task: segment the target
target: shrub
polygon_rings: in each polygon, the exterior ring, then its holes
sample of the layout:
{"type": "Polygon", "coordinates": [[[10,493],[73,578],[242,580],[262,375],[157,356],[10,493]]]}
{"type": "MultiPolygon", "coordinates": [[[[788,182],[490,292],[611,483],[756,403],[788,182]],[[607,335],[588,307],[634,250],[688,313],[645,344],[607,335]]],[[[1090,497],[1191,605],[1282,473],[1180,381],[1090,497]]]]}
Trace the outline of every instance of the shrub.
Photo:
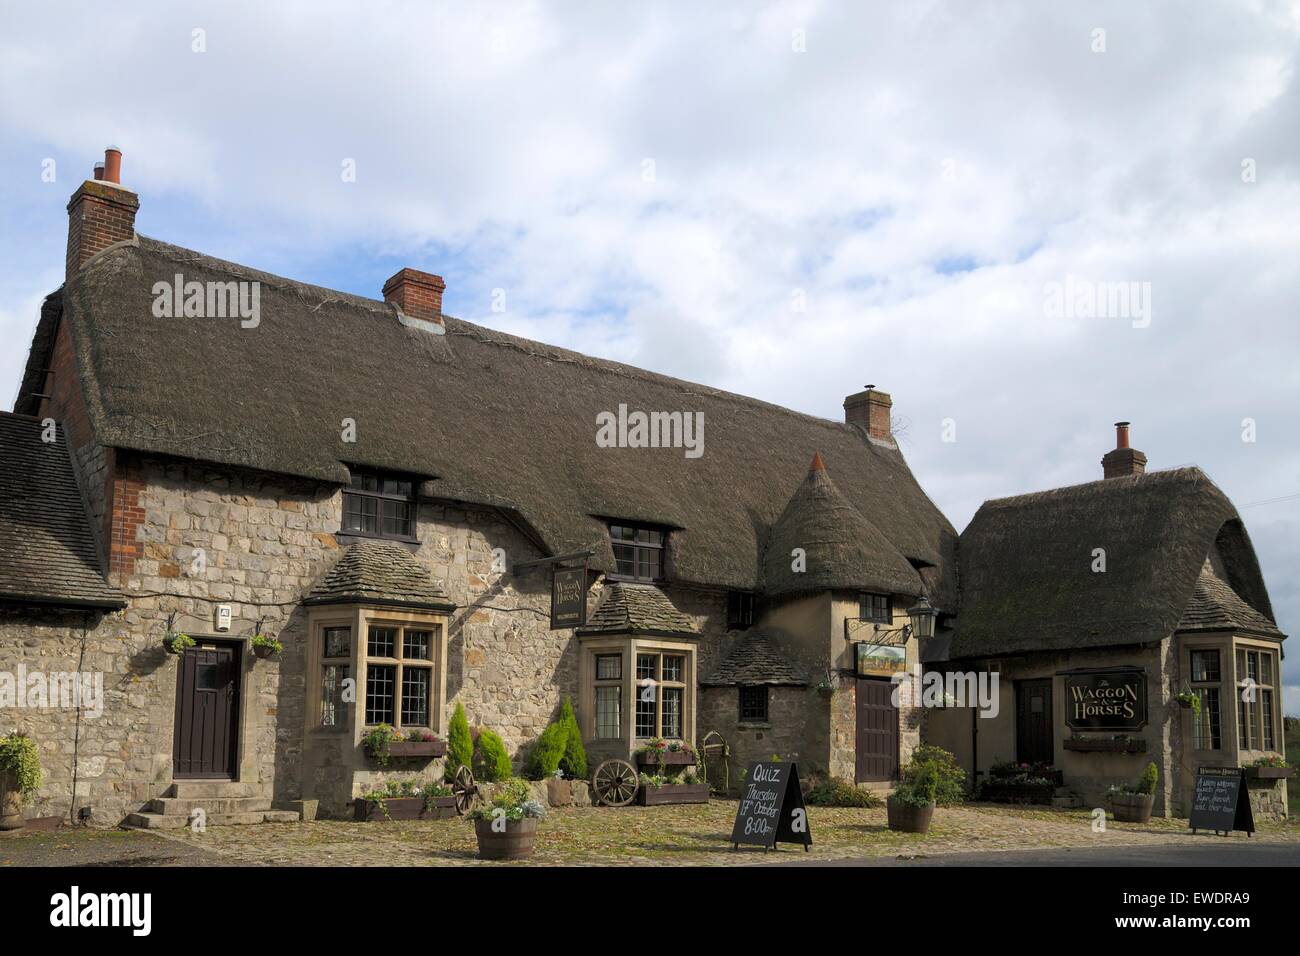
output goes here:
{"type": "Polygon", "coordinates": [[[531,776],[535,779],[542,779],[554,776],[566,752],[569,734],[568,729],[563,723],[555,722],[548,726],[535,743],[530,753],[528,768],[531,776]]]}
{"type": "Polygon", "coordinates": [[[32,740],[24,734],[16,733],[10,736],[0,737],[0,772],[9,772],[13,774],[21,800],[26,803],[39,787],[43,778],[38,749],[32,740]]]}
{"type": "Polygon", "coordinates": [[[916,767],[911,781],[901,783],[892,794],[894,801],[916,807],[924,807],[935,803],[939,784],[939,770],[933,761],[926,761],[916,767]]]}
{"type": "Polygon", "coordinates": [[[915,783],[916,776],[924,765],[932,764],[937,774],[937,784],[935,802],[942,806],[960,805],[966,797],[966,772],[957,762],[953,754],[939,747],[932,745],[921,745],[915,749],[909,762],[904,768],[901,775],[904,782],[915,783]]]}
{"type": "Polygon", "coordinates": [[[1149,762],[1139,778],[1136,790],[1137,793],[1145,795],[1155,795],[1158,778],[1158,770],[1155,762],[1149,762]]]}
{"type": "Polygon", "coordinates": [[[448,752],[445,765],[446,774],[450,779],[461,766],[471,766],[473,758],[473,742],[463,706],[459,701],[456,706],[448,728],[448,752]]]}
{"type": "Polygon", "coordinates": [[[881,803],[880,799],[868,790],[858,788],[847,780],[837,777],[829,777],[814,784],[807,793],[805,801],[808,805],[840,807],[878,807],[881,803]]]}
{"type": "Polygon", "coordinates": [[[507,750],[500,736],[489,729],[482,729],[479,733],[475,747],[473,765],[473,771],[477,779],[490,782],[508,779],[511,775],[512,769],[507,750]]]}
{"type": "Polygon", "coordinates": [[[566,748],[560,763],[560,768],[568,778],[581,780],[587,777],[588,763],[580,729],[569,698],[563,700],[558,722],[564,725],[567,735],[566,748]]]}
{"type": "Polygon", "coordinates": [[[471,819],[493,820],[502,815],[506,820],[517,821],[527,817],[540,818],[544,816],[546,810],[533,796],[532,788],[526,780],[512,777],[499,784],[489,804],[472,810],[469,815],[471,819]]]}

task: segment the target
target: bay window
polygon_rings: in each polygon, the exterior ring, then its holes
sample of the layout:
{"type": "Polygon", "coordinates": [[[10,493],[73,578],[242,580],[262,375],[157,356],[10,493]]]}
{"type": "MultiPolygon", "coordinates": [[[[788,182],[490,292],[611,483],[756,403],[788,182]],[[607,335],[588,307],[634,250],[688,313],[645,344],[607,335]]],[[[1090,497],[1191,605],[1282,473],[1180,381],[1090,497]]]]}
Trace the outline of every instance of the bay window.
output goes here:
{"type": "Polygon", "coordinates": [[[1276,656],[1273,650],[1244,648],[1238,647],[1235,655],[1238,690],[1238,729],[1240,750],[1276,751],[1276,718],[1275,714],[1276,688],[1276,656]]]}
{"type": "Polygon", "coordinates": [[[1198,717],[1193,711],[1193,747],[1197,750],[1222,750],[1221,719],[1221,682],[1220,653],[1218,649],[1195,649],[1190,651],[1191,678],[1190,689],[1200,699],[1200,712],[1198,717]]]}
{"type": "Polygon", "coordinates": [[[365,725],[385,723],[397,728],[430,728],[433,675],[433,646],[440,637],[441,624],[372,622],[368,623],[365,659],[365,725]]]}

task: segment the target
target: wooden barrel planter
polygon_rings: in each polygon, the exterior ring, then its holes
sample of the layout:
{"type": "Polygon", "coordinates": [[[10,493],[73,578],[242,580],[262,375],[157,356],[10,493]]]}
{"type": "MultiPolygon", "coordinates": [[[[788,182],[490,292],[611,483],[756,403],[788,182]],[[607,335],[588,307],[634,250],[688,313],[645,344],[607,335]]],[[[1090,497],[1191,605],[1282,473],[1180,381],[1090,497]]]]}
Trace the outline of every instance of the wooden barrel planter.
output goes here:
{"type": "Polygon", "coordinates": [[[535,818],[524,818],[517,821],[505,821],[505,832],[494,832],[493,827],[494,820],[482,819],[474,821],[479,850],[479,858],[491,860],[505,860],[524,859],[531,856],[535,847],[536,837],[539,820],[535,818]]]}
{"type": "Polygon", "coordinates": [[[424,799],[419,797],[405,798],[387,798],[381,802],[367,800],[360,798],[354,801],[354,819],[363,822],[377,822],[443,819],[457,816],[455,796],[433,797],[426,808],[424,799]]]}
{"type": "Polygon", "coordinates": [[[891,795],[887,800],[887,814],[888,828],[895,831],[923,834],[927,833],[931,823],[935,807],[934,803],[920,807],[898,801],[891,795]]]}
{"type": "Polygon", "coordinates": [[[676,804],[694,804],[707,803],[709,799],[709,784],[681,784],[665,786],[643,785],[637,791],[635,802],[640,806],[650,806],[676,804]]]}
{"type": "Polygon", "coordinates": [[[1146,823],[1150,821],[1154,802],[1154,795],[1142,794],[1110,794],[1110,800],[1115,820],[1121,822],[1146,823]]]}

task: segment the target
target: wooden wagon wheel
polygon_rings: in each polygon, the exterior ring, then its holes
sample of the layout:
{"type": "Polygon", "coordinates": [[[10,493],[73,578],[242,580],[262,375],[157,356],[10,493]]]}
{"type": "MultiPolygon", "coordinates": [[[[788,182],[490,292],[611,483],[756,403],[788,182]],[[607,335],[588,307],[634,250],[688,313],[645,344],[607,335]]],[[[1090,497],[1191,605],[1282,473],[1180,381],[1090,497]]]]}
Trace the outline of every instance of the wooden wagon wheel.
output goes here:
{"type": "Polygon", "coordinates": [[[611,806],[625,806],[631,803],[639,788],[639,778],[636,770],[628,761],[616,758],[612,758],[601,763],[593,774],[591,784],[599,804],[611,806]]]}
{"type": "Polygon", "coordinates": [[[455,808],[458,815],[463,815],[470,810],[478,795],[478,789],[472,772],[468,766],[461,765],[457,770],[453,778],[452,785],[453,794],[455,799],[455,808]]]}

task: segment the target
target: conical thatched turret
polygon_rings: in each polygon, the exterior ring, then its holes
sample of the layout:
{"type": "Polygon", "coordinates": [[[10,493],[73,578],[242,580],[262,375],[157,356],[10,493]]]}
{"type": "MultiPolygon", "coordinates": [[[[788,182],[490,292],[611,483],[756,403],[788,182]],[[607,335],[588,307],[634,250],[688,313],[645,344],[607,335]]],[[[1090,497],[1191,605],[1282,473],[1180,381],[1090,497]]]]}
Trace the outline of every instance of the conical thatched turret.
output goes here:
{"type": "Polygon", "coordinates": [[[892,545],[888,538],[844,497],[832,481],[819,451],[813,458],[807,476],[791,498],[769,534],[764,560],[765,591],[771,596],[834,590],[864,590],[884,593],[921,594],[921,579],[907,559],[892,545]],[[803,568],[800,572],[795,549],[803,549],[803,568]]]}

